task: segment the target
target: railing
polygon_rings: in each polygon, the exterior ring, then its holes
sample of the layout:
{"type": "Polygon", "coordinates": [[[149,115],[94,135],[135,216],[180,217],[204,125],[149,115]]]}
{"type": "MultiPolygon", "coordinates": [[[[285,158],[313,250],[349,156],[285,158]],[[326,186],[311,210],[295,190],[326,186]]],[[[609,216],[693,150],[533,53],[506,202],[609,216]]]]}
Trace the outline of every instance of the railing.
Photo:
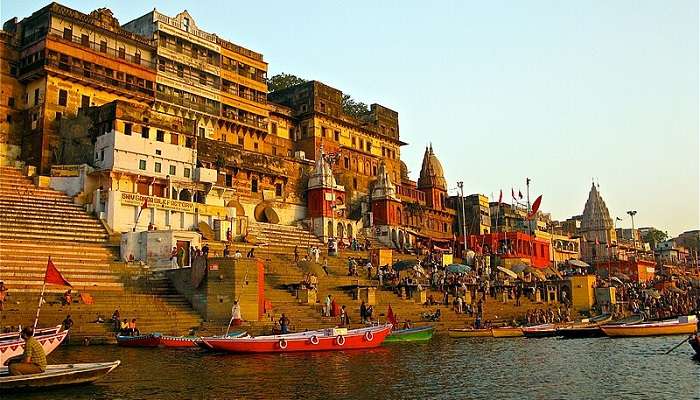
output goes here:
{"type": "Polygon", "coordinates": [[[23,46],[34,42],[46,36],[48,30],[47,26],[42,29],[38,30],[38,31],[26,36],[22,37],[21,42],[21,46],[23,46]]]}
{"type": "Polygon", "coordinates": [[[159,92],[155,95],[157,99],[161,100],[178,105],[183,107],[192,109],[206,113],[219,116],[220,112],[219,107],[208,105],[204,103],[199,103],[190,101],[180,96],[169,95],[159,92]]]}
{"type": "Polygon", "coordinates": [[[237,53],[256,60],[261,61],[263,60],[263,55],[259,53],[253,51],[242,47],[217,37],[216,40],[217,44],[224,48],[237,53]]]}
{"type": "Polygon", "coordinates": [[[85,79],[102,84],[106,84],[113,87],[133,92],[139,92],[150,97],[154,96],[154,90],[146,87],[124,81],[118,80],[110,76],[100,74],[90,69],[86,69],[68,64],[54,59],[46,59],[46,66],[56,67],[60,70],[77,76],[81,79],[85,79]]]}
{"type": "Polygon", "coordinates": [[[253,90],[251,89],[247,90],[242,93],[238,90],[231,86],[225,87],[227,86],[222,86],[221,92],[231,94],[238,97],[247,99],[256,102],[262,103],[266,103],[267,99],[267,95],[253,90]],[[250,92],[253,91],[253,93],[250,92]]]}
{"type": "Polygon", "coordinates": [[[236,111],[228,110],[224,109],[222,115],[223,117],[241,122],[245,124],[265,130],[267,130],[267,122],[261,121],[251,117],[238,115],[236,111]]]}
{"type": "Polygon", "coordinates": [[[243,68],[228,66],[226,64],[222,64],[221,68],[224,70],[243,76],[247,78],[258,82],[265,83],[265,77],[264,73],[260,74],[256,74],[249,71],[243,68]]]}
{"type": "Polygon", "coordinates": [[[218,91],[220,90],[218,82],[213,81],[209,81],[207,78],[203,83],[201,77],[197,74],[192,74],[191,72],[185,73],[184,71],[180,71],[172,67],[171,63],[169,67],[168,64],[158,64],[158,71],[166,72],[178,78],[188,84],[194,86],[201,86],[206,88],[206,89],[218,91]]]}
{"type": "Polygon", "coordinates": [[[208,57],[203,57],[190,51],[191,52],[185,52],[184,47],[171,44],[166,41],[160,40],[159,42],[159,46],[186,56],[199,61],[204,61],[216,67],[220,67],[220,60],[208,57]]]}
{"type": "Polygon", "coordinates": [[[140,56],[138,57],[134,54],[128,54],[124,51],[123,53],[117,49],[107,46],[103,46],[102,44],[91,41],[83,41],[81,37],[76,36],[66,37],[64,31],[54,29],[50,29],[49,33],[52,36],[67,40],[103,54],[106,54],[116,59],[121,59],[134,64],[144,66],[151,69],[155,67],[154,61],[143,60],[140,56]]]}

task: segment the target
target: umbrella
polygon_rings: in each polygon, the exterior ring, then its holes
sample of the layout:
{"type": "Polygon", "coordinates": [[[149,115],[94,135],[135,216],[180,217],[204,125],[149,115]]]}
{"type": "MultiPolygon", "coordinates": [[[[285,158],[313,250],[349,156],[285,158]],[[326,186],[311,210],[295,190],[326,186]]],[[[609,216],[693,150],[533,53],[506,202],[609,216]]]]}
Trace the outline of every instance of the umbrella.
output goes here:
{"type": "Polygon", "coordinates": [[[549,267],[543,271],[547,277],[553,276],[559,279],[561,279],[563,278],[560,272],[558,271],[554,268],[553,267],[549,267]]]}
{"type": "Polygon", "coordinates": [[[461,264],[451,264],[447,266],[446,270],[447,272],[456,273],[465,273],[471,271],[471,269],[469,266],[461,264]]]}
{"type": "Polygon", "coordinates": [[[520,273],[525,271],[525,270],[530,267],[528,265],[523,263],[519,263],[511,267],[511,269],[513,272],[520,273]]]}
{"type": "Polygon", "coordinates": [[[313,262],[307,261],[300,261],[298,264],[299,268],[303,270],[304,272],[309,273],[315,274],[318,277],[325,276],[325,273],[321,265],[313,262]]]}
{"type": "Polygon", "coordinates": [[[618,277],[612,277],[611,280],[616,282],[620,284],[624,284],[623,283],[618,277]]]}
{"type": "Polygon", "coordinates": [[[510,270],[500,266],[498,266],[497,269],[512,278],[517,279],[518,277],[518,275],[514,272],[510,270]]]}
{"type": "Polygon", "coordinates": [[[395,263],[392,267],[393,269],[397,271],[408,269],[409,269],[418,264],[418,260],[402,260],[395,263]]]}
{"type": "Polygon", "coordinates": [[[544,273],[540,270],[531,267],[527,267],[529,268],[524,272],[532,273],[531,274],[535,276],[539,279],[542,280],[546,280],[546,277],[544,273]]]}
{"type": "Polygon", "coordinates": [[[585,268],[590,267],[590,265],[580,260],[575,259],[571,259],[567,261],[569,264],[574,266],[577,267],[585,268]]]}
{"type": "Polygon", "coordinates": [[[631,281],[630,277],[628,275],[621,273],[616,273],[615,276],[616,277],[624,281],[631,281]]]}

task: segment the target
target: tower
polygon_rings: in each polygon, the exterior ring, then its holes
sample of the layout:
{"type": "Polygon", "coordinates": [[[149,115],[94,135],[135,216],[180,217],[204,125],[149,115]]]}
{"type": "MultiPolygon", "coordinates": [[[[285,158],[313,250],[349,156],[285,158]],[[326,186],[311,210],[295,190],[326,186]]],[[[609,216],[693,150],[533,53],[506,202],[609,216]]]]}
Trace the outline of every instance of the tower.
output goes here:
{"type": "Polygon", "coordinates": [[[591,261],[602,260],[614,254],[613,253],[614,247],[610,247],[617,243],[617,239],[613,221],[609,214],[608,209],[598,189],[594,182],[590,190],[588,199],[585,205],[582,217],[580,232],[581,232],[583,241],[582,246],[582,254],[583,258],[591,261]]]}
{"type": "Polygon", "coordinates": [[[320,153],[315,162],[314,170],[308,181],[307,192],[307,206],[312,229],[315,235],[321,238],[325,241],[331,237],[336,237],[336,229],[335,225],[336,219],[344,217],[345,205],[345,190],[343,186],[337,184],[331,166],[324,151],[323,146],[320,146],[320,153]]]}
{"type": "Polygon", "coordinates": [[[444,177],[443,169],[441,164],[435,155],[431,144],[425,151],[422,166],[417,184],[418,189],[425,193],[426,203],[429,208],[441,210],[445,209],[446,187],[446,181],[444,177]]]}
{"type": "Polygon", "coordinates": [[[392,182],[386,169],[385,163],[382,160],[377,171],[377,178],[371,192],[371,206],[375,228],[379,230],[378,239],[383,243],[391,247],[401,247],[404,243],[404,235],[400,227],[402,220],[402,209],[401,201],[398,197],[396,191],[396,187],[392,182]]]}

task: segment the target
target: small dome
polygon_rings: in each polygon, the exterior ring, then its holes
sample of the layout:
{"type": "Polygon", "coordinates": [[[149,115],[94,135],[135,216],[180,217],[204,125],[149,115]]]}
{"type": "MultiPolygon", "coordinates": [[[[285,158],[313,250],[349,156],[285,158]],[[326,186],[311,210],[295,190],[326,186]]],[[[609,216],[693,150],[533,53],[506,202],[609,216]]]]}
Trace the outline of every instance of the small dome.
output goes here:
{"type": "Polygon", "coordinates": [[[432,145],[430,147],[426,147],[421,170],[417,185],[419,189],[433,187],[446,190],[446,182],[445,180],[442,166],[438,159],[433,152],[432,145]]]}
{"type": "Polygon", "coordinates": [[[408,168],[404,161],[401,161],[400,164],[400,176],[402,181],[406,180],[410,180],[409,177],[408,172],[409,174],[408,168]]]}

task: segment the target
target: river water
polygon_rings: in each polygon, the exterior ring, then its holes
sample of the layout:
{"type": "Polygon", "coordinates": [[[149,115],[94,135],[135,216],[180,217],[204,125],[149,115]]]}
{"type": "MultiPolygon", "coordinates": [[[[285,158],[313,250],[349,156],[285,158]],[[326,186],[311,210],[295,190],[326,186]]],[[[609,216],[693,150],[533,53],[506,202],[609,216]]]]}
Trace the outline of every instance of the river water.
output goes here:
{"type": "MultiPolygon", "coordinates": [[[[458,399],[478,398],[507,399],[700,399],[700,362],[686,343],[667,356],[663,353],[682,340],[683,336],[623,339],[596,338],[567,340],[555,338],[530,339],[522,338],[503,339],[485,338],[452,339],[446,336],[437,336],[428,344],[399,344],[366,351],[330,352],[265,355],[234,355],[205,353],[194,350],[138,349],[113,346],[62,347],[49,356],[49,363],[89,362],[122,360],[122,365],[101,381],[90,385],[34,393],[17,397],[24,399],[222,399],[252,398],[271,399],[458,399]]],[[[12,398],[7,394],[0,394],[2,400],[12,398]]]]}

